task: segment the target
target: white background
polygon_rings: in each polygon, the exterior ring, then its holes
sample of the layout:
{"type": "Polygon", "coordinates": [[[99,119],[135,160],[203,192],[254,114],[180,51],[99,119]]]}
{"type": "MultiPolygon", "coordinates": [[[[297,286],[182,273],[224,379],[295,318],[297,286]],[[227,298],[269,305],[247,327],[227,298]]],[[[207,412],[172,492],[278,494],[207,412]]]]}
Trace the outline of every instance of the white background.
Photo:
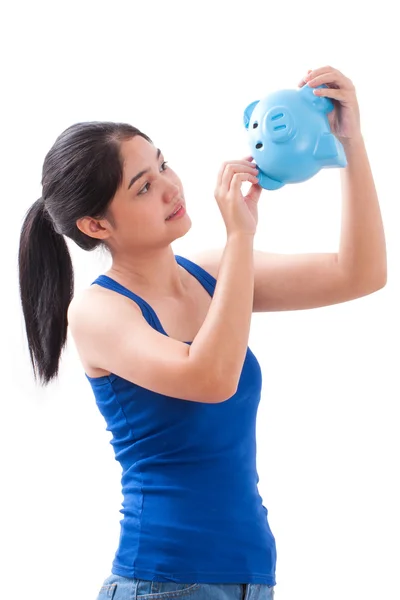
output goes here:
{"type": "MultiPolygon", "coordinates": [[[[59,381],[44,389],[35,386],[30,366],[18,294],[17,257],[20,230],[24,213],[41,194],[41,172],[44,156],[63,129],[78,121],[107,120],[131,122],[150,136],[183,181],[193,229],[172,245],[176,254],[189,255],[202,248],[224,246],[225,227],[212,193],[221,161],[248,155],[241,113],[250,102],[283,87],[294,87],[307,70],[330,64],[352,79],[358,92],[364,134],[384,217],[388,256],[388,285],[374,295],[341,305],[308,311],[254,314],[249,345],[262,365],[264,384],[257,425],[259,487],[278,546],[276,600],[399,599],[399,400],[399,187],[399,38],[393,3],[319,2],[158,2],[146,2],[13,2],[1,8],[1,254],[1,338],[2,376],[0,414],[1,467],[0,560],[2,598],[42,600],[94,600],[102,581],[109,575],[119,536],[120,474],[105,427],[80,364],[71,337],[61,363],[59,381]]],[[[274,192],[263,192],[259,205],[259,224],[255,243],[256,249],[285,253],[338,251],[341,203],[339,170],[322,171],[310,181],[274,192]]],[[[98,253],[86,253],[71,243],[77,290],[87,287],[110,263],[98,253]]]]}

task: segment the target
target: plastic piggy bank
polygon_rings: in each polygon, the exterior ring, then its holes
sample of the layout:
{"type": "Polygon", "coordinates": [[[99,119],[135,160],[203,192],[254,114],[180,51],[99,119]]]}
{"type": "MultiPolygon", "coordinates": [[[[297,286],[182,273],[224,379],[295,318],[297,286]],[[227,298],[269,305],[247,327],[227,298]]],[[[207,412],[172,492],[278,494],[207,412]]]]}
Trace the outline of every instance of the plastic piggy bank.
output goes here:
{"type": "Polygon", "coordinates": [[[276,190],[286,184],[302,182],[314,176],[321,168],[336,167],[345,167],[347,163],[343,146],[331,132],[327,115],[334,107],[331,99],[315,96],[309,85],[304,85],[302,88],[275,92],[258,101],[251,103],[244,112],[244,123],[248,132],[251,154],[260,171],[259,176],[259,186],[269,190],[276,190]]]}

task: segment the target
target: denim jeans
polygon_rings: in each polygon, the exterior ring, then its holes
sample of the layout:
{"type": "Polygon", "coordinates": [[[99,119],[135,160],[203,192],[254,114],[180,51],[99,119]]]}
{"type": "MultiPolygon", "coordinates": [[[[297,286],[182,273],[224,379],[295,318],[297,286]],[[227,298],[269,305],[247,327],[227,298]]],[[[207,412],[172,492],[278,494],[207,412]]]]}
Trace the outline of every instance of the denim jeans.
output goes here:
{"type": "Polygon", "coordinates": [[[111,574],[103,583],[96,600],[196,600],[274,600],[274,587],[266,584],[221,584],[157,582],[125,577],[111,574]]]}

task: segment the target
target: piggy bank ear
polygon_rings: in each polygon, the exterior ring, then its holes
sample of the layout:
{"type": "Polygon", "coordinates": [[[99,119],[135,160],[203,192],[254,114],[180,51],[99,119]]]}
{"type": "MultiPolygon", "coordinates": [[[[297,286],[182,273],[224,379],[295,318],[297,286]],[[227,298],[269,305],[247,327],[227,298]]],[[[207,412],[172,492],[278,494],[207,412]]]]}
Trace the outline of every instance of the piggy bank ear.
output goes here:
{"type": "Polygon", "coordinates": [[[329,98],[315,96],[312,89],[325,88],[328,86],[324,85],[317,86],[317,88],[310,88],[308,84],[305,84],[298,92],[317,110],[321,112],[329,113],[333,110],[334,106],[332,102],[329,98]]]}
{"type": "Polygon", "coordinates": [[[245,128],[248,129],[252,113],[253,113],[254,109],[259,102],[259,100],[257,100],[248,105],[244,112],[243,119],[245,128]]]}

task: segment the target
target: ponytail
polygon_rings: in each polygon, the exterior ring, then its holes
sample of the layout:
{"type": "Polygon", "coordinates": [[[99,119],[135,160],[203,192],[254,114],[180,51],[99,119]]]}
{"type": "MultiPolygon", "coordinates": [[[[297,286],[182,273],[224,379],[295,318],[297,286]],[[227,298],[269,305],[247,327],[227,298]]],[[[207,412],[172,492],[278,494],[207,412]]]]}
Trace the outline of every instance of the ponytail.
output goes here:
{"type": "Polygon", "coordinates": [[[61,353],[66,343],[68,325],[67,312],[74,293],[74,276],[71,258],[65,236],[87,252],[99,247],[110,249],[105,241],[82,231],[77,225],[81,218],[106,219],[115,226],[110,206],[123,181],[123,170],[124,160],[121,150],[122,143],[139,135],[152,144],[148,136],[130,124],[94,121],[73,124],[59,135],[45,157],[42,170],[42,197],[36,201],[26,213],[21,230],[19,250],[19,287],[29,350],[34,376],[44,386],[57,377],[61,353]]]}
{"type": "Polygon", "coordinates": [[[56,231],[46,210],[42,197],[32,205],[26,214],[21,231],[18,262],[20,293],[29,349],[35,380],[46,386],[58,374],[60,357],[67,339],[67,310],[74,294],[74,276],[70,254],[64,237],[56,231]]]}

